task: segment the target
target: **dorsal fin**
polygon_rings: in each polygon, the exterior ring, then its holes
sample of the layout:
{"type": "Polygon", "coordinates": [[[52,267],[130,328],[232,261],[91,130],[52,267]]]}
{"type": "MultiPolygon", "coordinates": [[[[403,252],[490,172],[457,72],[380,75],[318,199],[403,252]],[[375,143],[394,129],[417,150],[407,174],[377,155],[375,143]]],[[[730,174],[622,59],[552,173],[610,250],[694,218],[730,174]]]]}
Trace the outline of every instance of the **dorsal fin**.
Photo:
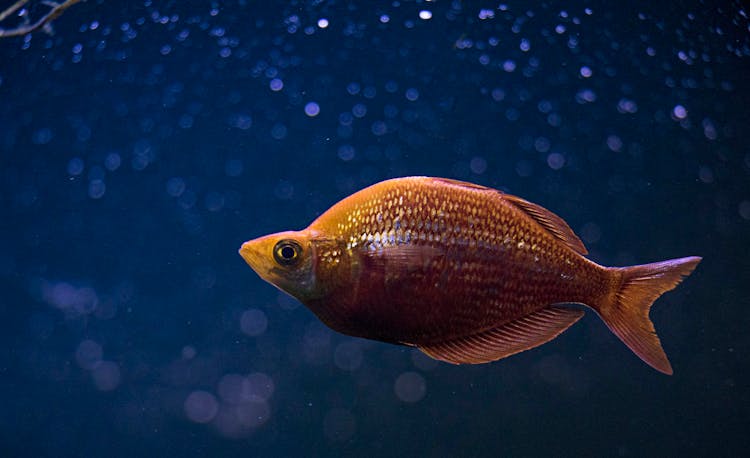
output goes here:
{"type": "Polygon", "coordinates": [[[550,211],[538,205],[512,195],[503,193],[503,198],[527,214],[554,236],[576,252],[582,255],[589,254],[582,241],[576,235],[564,220],[550,211]]]}
{"type": "Polygon", "coordinates": [[[464,187],[471,190],[488,191],[492,191],[501,194],[504,199],[528,215],[554,236],[576,252],[582,255],[589,254],[582,241],[578,238],[564,220],[550,211],[538,205],[520,198],[492,188],[452,179],[440,178],[433,178],[432,180],[445,183],[451,185],[464,187]]]}
{"type": "Polygon", "coordinates": [[[478,364],[498,360],[519,352],[533,348],[549,341],[556,337],[581,318],[585,314],[583,310],[566,308],[557,306],[550,306],[493,329],[470,336],[436,344],[417,347],[422,351],[433,358],[455,364],[478,364]]]}

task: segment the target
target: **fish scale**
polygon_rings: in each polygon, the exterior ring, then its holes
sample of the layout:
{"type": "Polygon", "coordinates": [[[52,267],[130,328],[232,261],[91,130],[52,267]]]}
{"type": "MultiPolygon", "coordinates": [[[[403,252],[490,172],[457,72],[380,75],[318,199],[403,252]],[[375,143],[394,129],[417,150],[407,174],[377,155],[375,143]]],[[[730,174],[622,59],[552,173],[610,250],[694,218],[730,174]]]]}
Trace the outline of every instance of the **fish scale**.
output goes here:
{"type": "Polygon", "coordinates": [[[416,346],[432,357],[452,363],[478,363],[496,360],[550,341],[582,317],[583,310],[559,306],[564,303],[579,303],[594,309],[614,333],[642,359],[665,374],[673,371],[647,316],[651,305],[660,294],[675,287],[701,261],[697,256],[626,268],[607,268],[587,259],[584,245],[561,218],[535,204],[490,188],[448,179],[424,177],[408,177],[381,182],[339,201],[303,230],[280,232],[246,242],[239,251],[250,266],[263,278],[301,301],[330,327],[342,333],[392,343],[416,346]]]}

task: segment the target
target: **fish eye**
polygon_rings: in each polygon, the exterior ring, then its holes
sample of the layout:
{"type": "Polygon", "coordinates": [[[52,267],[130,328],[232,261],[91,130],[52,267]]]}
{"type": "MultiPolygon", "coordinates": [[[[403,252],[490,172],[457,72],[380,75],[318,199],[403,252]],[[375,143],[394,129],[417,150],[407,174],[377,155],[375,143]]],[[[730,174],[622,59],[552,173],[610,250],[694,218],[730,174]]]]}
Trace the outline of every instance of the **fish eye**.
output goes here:
{"type": "Polygon", "coordinates": [[[298,262],[303,249],[300,244],[293,240],[288,239],[279,241],[275,246],[273,252],[274,258],[279,265],[290,266],[298,262]]]}

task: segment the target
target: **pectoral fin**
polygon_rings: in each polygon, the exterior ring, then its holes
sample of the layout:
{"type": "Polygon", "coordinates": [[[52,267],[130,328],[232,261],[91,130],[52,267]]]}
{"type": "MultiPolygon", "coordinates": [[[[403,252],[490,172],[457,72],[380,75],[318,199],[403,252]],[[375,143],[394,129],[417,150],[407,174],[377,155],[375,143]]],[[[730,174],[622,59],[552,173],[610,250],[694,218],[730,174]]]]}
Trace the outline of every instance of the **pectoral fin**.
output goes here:
{"type": "Polygon", "coordinates": [[[455,364],[478,364],[498,360],[522,351],[530,349],[552,340],[581,318],[585,314],[583,310],[572,309],[556,306],[550,306],[516,320],[478,334],[433,345],[419,346],[420,350],[433,358],[455,364]]]}

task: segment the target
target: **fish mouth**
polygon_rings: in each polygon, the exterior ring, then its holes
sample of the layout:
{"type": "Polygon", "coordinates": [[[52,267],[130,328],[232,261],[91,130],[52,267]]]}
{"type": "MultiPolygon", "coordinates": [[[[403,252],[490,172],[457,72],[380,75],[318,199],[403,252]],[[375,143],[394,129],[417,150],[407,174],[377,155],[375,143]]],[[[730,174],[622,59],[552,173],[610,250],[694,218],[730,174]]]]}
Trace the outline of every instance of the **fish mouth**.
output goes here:
{"type": "Polygon", "coordinates": [[[243,243],[239,250],[240,255],[251,268],[257,272],[257,268],[261,263],[262,256],[257,250],[256,244],[252,241],[248,241],[243,243]]]}

